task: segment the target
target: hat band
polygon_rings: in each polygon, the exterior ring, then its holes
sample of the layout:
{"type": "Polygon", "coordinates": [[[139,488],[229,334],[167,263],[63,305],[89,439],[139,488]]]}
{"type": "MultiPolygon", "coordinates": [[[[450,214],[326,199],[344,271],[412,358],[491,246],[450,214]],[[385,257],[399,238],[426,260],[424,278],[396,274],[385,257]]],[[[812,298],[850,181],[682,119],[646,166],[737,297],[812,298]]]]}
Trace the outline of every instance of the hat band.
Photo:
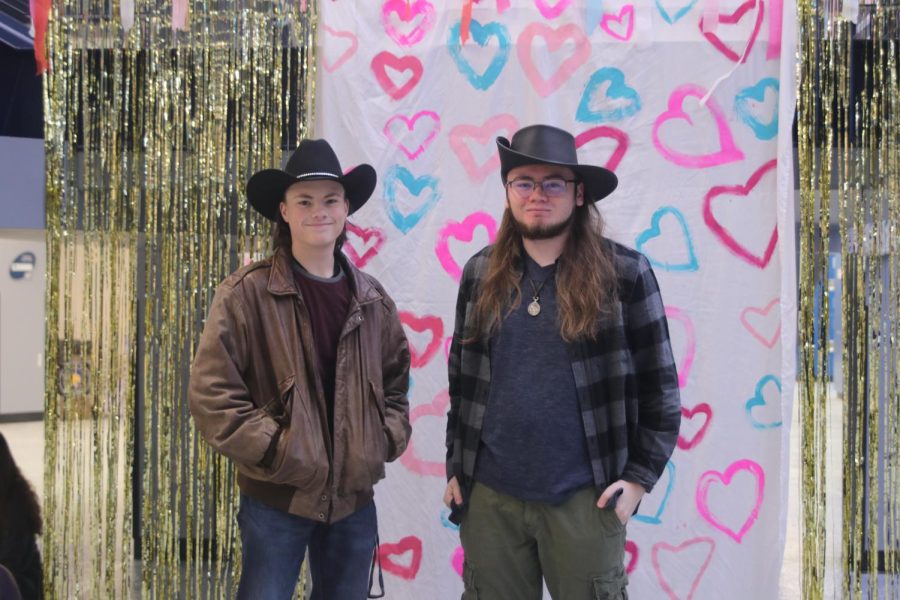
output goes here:
{"type": "Polygon", "coordinates": [[[325,176],[336,179],[340,179],[340,176],[334,174],[329,172],[312,172],[310,173],[306,173],[296,176],[296,179],[300,179],[308,177],[318,177],[325,176]]]}

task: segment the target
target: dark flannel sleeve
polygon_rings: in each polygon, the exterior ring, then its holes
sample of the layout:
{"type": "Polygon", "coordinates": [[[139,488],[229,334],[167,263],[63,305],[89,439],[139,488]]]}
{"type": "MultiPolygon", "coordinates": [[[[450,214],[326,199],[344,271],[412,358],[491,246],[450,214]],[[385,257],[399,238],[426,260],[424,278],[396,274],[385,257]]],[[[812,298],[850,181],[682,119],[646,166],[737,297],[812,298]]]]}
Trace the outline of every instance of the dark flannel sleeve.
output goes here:
{"type": "Polygon", "coordinates": [[[457,474],[455,465],[461,465],[461,458],[462,448],[457,447],[457,433],[462,389],[461,376],[462,341],[465,335],[465,316],[469,295],[469,287],[473,269],[473,263],[471,259],[465,268],[460,283],[456,304],[455,320],[448,361],[448,371],[450,406],[448,412],[446,434],[446,476],[448,480],[457,474]]]}
{"type": "Polygon", "coordinates": [[[675,447],[681,419],[678,379],[663,303],[656,278],[648,261],[640,255],[632,290],[623,309],[626,313],[626,333],[633,363],[638,403],[638,418],[637,429],[629,447],[629,457],[621,478],[640,484],[649,492],[662,473],[675,447]]]}

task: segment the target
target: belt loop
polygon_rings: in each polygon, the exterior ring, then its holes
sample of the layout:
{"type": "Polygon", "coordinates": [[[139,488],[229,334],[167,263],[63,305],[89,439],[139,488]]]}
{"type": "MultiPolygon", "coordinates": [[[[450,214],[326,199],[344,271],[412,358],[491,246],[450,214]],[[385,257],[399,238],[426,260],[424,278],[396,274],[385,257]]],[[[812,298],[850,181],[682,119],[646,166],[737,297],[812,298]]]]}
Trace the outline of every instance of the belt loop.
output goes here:
{"type": "Polygon", "coordinates": [[[380,557],[380,540],[378,534],[376,534],[376,545],[373,553],[373,557],[370,569],[368,594],[368,598],[372,599],[377,598],[382,598],[385,596],[384,581],[382,567],[380,557]],[[380,591],[377,595],[373,594],[372,590],[374,583],[374,577],[376,562],[378,567],[378,582],[380,591]]]}

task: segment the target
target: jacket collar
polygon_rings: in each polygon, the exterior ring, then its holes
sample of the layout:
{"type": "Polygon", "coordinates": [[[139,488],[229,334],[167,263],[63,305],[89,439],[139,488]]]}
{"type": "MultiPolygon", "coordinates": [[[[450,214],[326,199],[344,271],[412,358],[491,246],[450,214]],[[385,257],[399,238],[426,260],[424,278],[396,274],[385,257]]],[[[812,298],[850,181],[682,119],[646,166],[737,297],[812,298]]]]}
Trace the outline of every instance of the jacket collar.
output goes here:
{"type": "MultiPolygon", "coordinates": [[[[273,295],[299,295],[293,276],[292,267],[292,257],[284,248],[278,248],[271,258],[272,264],[266,289],[273,295]]],[[[365,276],[339,251],[334,257],[339,261],[344,272],[350,279],[352,291],[356,302],[361,305],[381,300],[383,295],[372,283],[369,278],[365,276]]]]}

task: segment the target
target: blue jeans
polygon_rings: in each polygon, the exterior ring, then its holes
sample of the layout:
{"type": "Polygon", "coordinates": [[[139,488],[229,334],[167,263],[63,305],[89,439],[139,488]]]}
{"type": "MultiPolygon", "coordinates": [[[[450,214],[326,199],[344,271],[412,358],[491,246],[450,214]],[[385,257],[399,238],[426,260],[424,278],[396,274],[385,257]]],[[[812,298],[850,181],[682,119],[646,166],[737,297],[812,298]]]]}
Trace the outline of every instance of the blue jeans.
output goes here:
{"type": "Polygon", "coordinates": [[[361,600],[367,598],[370,568],[376,544],[377,522],[374,500],[345,519],[332,523],[323,523],[297,516],[274,508],[241,493],[239,513],[237,517],[242,541],[242,572],[237,595],[238,600],[290,600],[293,596],[307,546],[310,553],[309,559],[312,582],[312,600],[361,600]]]}

